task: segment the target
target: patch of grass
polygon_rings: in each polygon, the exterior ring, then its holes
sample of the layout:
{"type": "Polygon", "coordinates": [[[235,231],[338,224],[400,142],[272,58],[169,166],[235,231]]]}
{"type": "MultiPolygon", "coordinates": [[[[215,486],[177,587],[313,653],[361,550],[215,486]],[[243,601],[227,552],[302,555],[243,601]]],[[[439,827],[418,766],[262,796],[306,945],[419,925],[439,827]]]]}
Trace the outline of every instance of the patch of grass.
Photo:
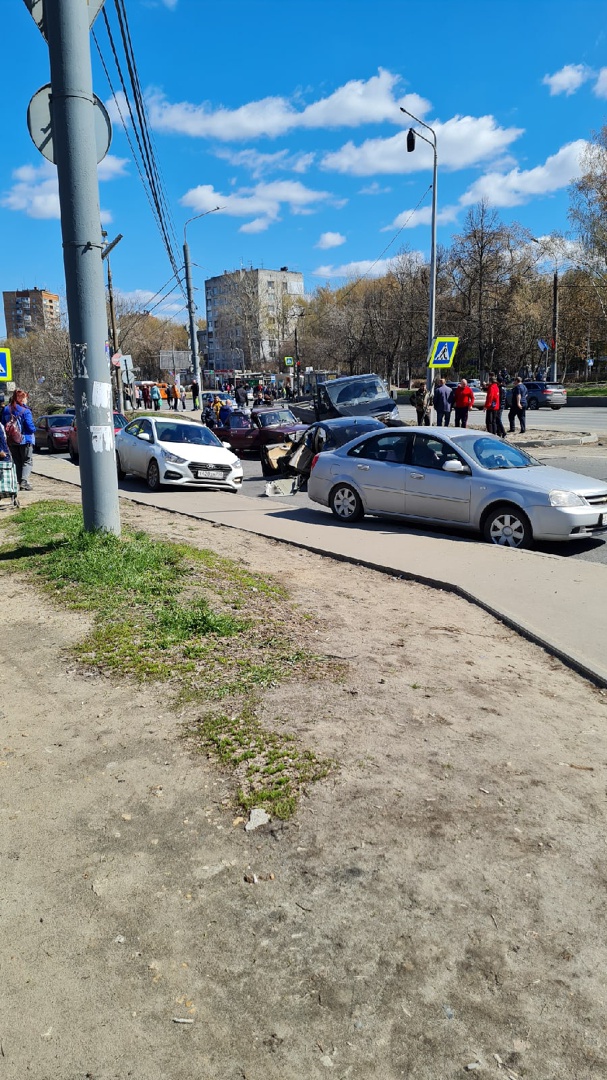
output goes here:
{"type": "Polygon", "coordinates": [[[189,732],[197,744],[237,770],[238,803],[245,809],[262,805],[280,818],[292,814],[303,786],[326,775],[331,763],[318,761],[310,751],[299,748],[290,736],[270,731],[257,720],[252,703],[259,692],[294,678],[310,680],[340,674],[343,666],[308,651],[305,638],[310,633],[281,585],[269,575],[259,576],[228,558],[182,543],[154,540],[141,531],[126,530],[122,537],[83,531],[80,507],[58,502],[36,502],[12,516],[8,524],[17,541],[1,546],[0,557],[6,568],[31,574],[60,604],[92,614],[94,628],[70,652],[90,668],[147,682],[161,681],[175,687],[170,699],[177,705],[215,702],[219,705],[189,732]]]}
{"type": "Polygon", "coordinates": [[[253,706],[249,703],[233,716],[222,713],[207,713],[189,732],[199,747],[217,757],[222,764],[235,772],[238,784],[238,803],[246,810],[256,807],[263,807],[274,816],[285,819],[292,815],[296,807],[298,799],[306,785],[326,777],[334,763],[327,759],[319,759],[310,750],[301,750],[292,736],[267,731],[258,720],[253,706]]]}

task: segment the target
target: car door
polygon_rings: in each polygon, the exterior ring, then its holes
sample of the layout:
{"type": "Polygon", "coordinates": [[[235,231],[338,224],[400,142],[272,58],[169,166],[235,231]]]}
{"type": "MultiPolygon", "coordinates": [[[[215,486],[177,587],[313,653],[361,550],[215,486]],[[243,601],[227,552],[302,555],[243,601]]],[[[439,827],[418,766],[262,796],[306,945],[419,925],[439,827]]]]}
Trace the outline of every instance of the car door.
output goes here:
{"type": "Polygon", "coordinates": [[[432,520],[465,523],[470,522],[471,479],[469,467],[450,444],[435,435],[418,433],[413,436],[407,459],[405,507],[407,515],[432,520]],[[444,463],[450,460],[460,461],[466,468],[466,473],[443,472],[444,463]]]}
{"type": "Polygon", "coordinates": [[[371,513],[403,515],[405,511],[405,467],[404,463],[411,436],[401,433],[391,433],[387,431],[370,438],[354,447],[348,456],[349,470],[355,483],[362,493],[366,510],[371,513]]]}
{"type": "Polygon", "coordinates": [[[137,437],[142,428],[143,420],[136,420],[127,425],[123,433],[118,450],[121,466],[125,472],[136,472],[135,460],[140,444],[137,437]]]}
{"type": "Polygon", "coordinates": [[[48,418],[44,416],[36,420],[35,431],[35,446],[38,450],[43,447],[48,449],[48,418]]]}
{"type": "Polygon", "coordinates": [[[130,470],[140,476],[146,477],[149,463],[153,452],[152,450],[154,443],[154,432],[152,424],[149,419],[143,418],[137,425],[137,430],[133,439],[129,441],[129,451],[131,464],[130,470]]]}
{"type": "Polygon", "coordinates": [[[239,415],[232,415],[229,419],[229,429],[219,429],[216,433],[220,439],[224,440],[229,442],[234,450],[239,451],[245,451],[251,448],[256,436],[256,430],[249,418],[239,415]]]}

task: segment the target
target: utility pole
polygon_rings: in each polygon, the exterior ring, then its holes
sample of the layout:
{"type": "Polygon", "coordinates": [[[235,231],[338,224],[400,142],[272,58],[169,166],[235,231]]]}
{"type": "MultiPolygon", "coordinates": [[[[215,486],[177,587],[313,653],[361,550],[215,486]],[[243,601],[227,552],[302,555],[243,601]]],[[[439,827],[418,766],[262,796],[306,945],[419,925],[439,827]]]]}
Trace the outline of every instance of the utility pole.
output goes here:
{"type": "MultiPolygon", "coordinates": [[[[407,136],[407,152],[413,152],[415,148],[415,142],[417,135],[431,147],[433,152],[433,172],[431,222],[431,250],[429,296],[428,347],[428,359],[429,359],[435,335],[436,309],[436,285],[437,279],[436,258],[437,236],[437,191],[438,171],[437,148],[436,134],[433,128],[401,106],[399,110],[407,115],[431,133],[431,139],[429,139],[420,132],[409,129],[407,136]]],[[[433,370],[428,366],[426,376],[426,385],[428,393],[432,391],[434,374],[433,370]]]]}
{"type": "Polygon", "coordinates": [[[224,208],[219,206],[197,215],[187,220],[184,225],[184,241],[183,246],[185,279],[189,320],[190,344],[193,370],[195,380],[202,390],[202,384],[200,368],[198,342],[195,313],[196,309],[191,272],[191,264],[189,248],[187,241],[187,227],[191,222],[224,208]]]}
{"type": "Polygon", "coordinates": [[[97,149],[95,135],[95,104],[93,94],[89,31],[89,5],[82,0],[44,0],[44,24],[49,47],[51,82],[51,128],[58,178],[67,302],[74,383],[74,397],[78,429],[81,485],[84,526],[87,531],[101,530],[120,535],[120,522],[112,411],[111,376],[105,348],[107,323],[102,262],[102,243],[97,173],[97,149]]]}
{"type": "MultiPolygon", "coordinates": [[[[118,351],[118,333],[116,320],[113,289],[111,269],[109,256],[111,251],[123,237],[121,233],[113,241],[105,246],[101,258],[107,260],[107,281],[110,319],[110,336],[111,354],[112,358],[118,351]]],[[[118,412],[124,413],[124,404],[122,384],[122,369],[119,367],[114,369],[116,381],[116,400],[118,412]]],[[[105,240],[107,233],[103,230],[102,235],[105,240]]]]}
{"type": "Polygon", "coordinates": [[[557,338],[558,332],[558,318],[559,314],[558,307],[558,269],[555,269],[553,277],[553,300],[552,323],[552,357],[549,377],[549,381],[553,382],[557,382],[557,366],[558,344],[557,338]]]}

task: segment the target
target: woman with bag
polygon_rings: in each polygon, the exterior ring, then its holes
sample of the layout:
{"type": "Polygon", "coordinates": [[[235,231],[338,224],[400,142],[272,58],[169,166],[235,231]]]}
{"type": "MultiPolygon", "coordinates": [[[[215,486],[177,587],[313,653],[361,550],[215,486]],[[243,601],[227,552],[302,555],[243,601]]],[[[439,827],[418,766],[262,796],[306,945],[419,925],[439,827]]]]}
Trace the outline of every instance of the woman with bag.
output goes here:
{"type": "Polygon", "coordinates": [[[8,405],[4,406],[0,419],[5,431],[7,441],[16,470],[18,484],[21,490],[31,491],[32,487],[29,481],[33,465],[33,450],[35,438],[35,426],[31,411],[28,406],[28,393],[21,389],[17,389],[13,392],[8,405]]]}

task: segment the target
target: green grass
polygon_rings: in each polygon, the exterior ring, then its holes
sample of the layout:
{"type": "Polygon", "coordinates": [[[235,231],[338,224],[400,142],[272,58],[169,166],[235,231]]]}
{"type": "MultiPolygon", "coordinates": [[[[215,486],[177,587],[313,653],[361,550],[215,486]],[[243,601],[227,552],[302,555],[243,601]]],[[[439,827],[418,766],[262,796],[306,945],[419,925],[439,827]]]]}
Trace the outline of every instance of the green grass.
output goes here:
{"type": "Polygon", "coordinates": [[[108,534],[83,532],[80,508],[58,502],[36,502],[8,519],[12,540],[0,547],[0,560],[6,569],[27,573],[60,604],[92,615],[92,631],[70,651],[86,667],[141,682],[171,684],[175,691],[169,695],[177,708],[189,704],[205,707],[205,719],[187,730],[194,743],[237,771],[238,801],[244,809],[261,804],[282,818],[293,812],[303,785],[325,776],[330,764],[319,762],[311,751],[300,749],[289,736],[268,730],[256,718],[255,707],[261,693],[289,679],[314,679],[341,672],[339,666],[307,650],[310,617],[304,621],[282,586],[269,575],[255,575],[240,564],[208,550],[151,538],[143,532],[128,530],[119,538],[108,534]]]}
{"type": "Polygon", "coordinates": [[[607,384],[603,383],[598,384],[584,383],[586,384],[567,387],[568,396],[607,396],[607,384]]]}

